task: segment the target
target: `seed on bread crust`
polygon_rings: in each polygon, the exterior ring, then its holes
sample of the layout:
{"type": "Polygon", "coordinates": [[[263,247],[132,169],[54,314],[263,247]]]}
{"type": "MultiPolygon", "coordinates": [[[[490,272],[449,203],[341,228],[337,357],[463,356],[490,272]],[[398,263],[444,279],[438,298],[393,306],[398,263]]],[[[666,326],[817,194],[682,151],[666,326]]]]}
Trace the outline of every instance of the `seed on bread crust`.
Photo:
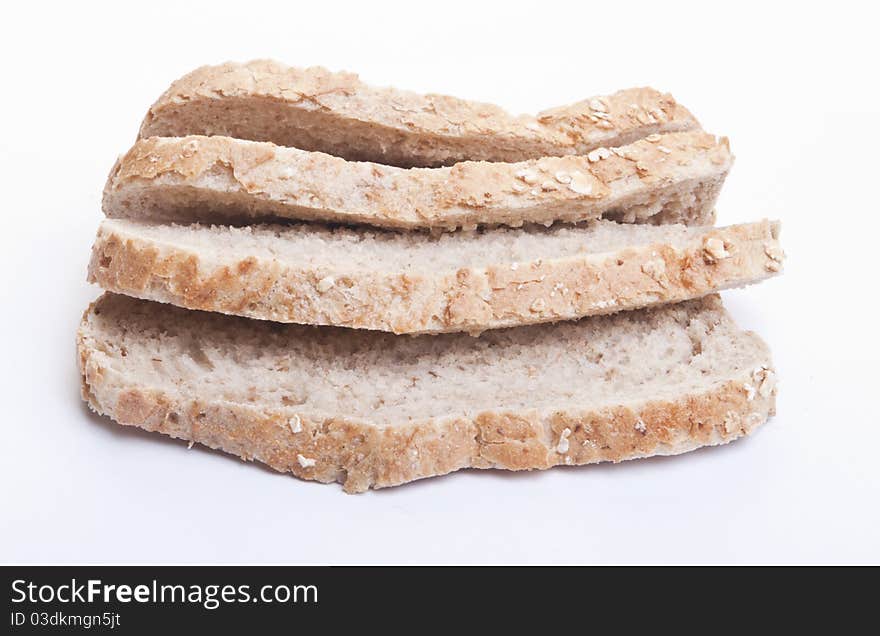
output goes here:
{"type": "Polygon", "coordinates": [[[704,243],[704,248],[708,262],[715,262],[729,257],[730,255],[723,240],[715,237],[708,237],[704,243]]]}

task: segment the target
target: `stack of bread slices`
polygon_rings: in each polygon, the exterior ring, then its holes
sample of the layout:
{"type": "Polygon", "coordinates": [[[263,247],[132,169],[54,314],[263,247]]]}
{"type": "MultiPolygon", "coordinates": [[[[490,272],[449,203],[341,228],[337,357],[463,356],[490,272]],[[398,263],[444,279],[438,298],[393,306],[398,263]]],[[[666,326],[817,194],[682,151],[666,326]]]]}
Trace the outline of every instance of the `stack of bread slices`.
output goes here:
{"type": "Polygon", "coordinates": [[[261,61],[201,68],[175,82],[149,110],[135,145],[114,165],[103,194],[104,222],[100,223],[87,277],[108,291],[85,312],[77,338],[84,397],[93,409],[119,422],[209,446],[309,479],[340,483],[351,493],[469,468],[537,469],[678,453],[748,435],[774,412],[775,384],[769,350],[755,334],[738,329],[715,292],[756,282],[781,272],[778,224],[768,220],[714,228],[714,203],[733,160],[726,139],[703,132],[694,117],[670,96],[647,88],[625,90],[530,116],[513,116],[493,105],[369,86],[351,75],[261,61]]]}

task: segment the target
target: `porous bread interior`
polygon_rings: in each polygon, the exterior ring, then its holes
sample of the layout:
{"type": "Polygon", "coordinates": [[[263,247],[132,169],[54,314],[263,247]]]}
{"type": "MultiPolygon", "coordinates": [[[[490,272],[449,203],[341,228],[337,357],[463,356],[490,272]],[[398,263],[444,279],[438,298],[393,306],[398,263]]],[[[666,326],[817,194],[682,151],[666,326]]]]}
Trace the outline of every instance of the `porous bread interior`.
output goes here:
{"type": "Polygon", "coordinates": [[[407,337],[353,330],[276,324],[182,309],[107,293],[86,317],[82,333],[84,344],[107,370],[102,381],[112,394],[131,388],[160,392],[185,402],[195,395],[204,402],[230,402],[277,410],[289,409],[316,417],[346,417],[382,427],[436,417],[470,415],[488,410],[578,410],[638,404],[651,400],[680,398],[718,386],[740,373],[764,365],[770,356],[760,338],[736,327],[716,296],[655,309],[630,312],[578,321],[493,331],[477,339],[461,334],[407,337]]]}
{"type": "MultiPolygon", "coordinates": [[[[401,167],[436,167],[452,165],[461,160],[516,161],[532,157],[584,153],[601,146],[629,144],[654,132],[675,132],[691,130],[699,126],[692,117],[637,127],[630,130],[605,130],[584,134],[581,139],[566,136],[548,127],[545,139],[540,135],[524,136],[513,131],[486,131],[484,140],[463,131],[443,131],[417,130],[411,133],[382,121],[363,121],[327,110],[302,108],[293,115],[290,105],[259,97],[226,97],[221,100],[199,100],[163,105],[161,119],[152,119],[152,110],[144,122],[140,136],[181,136],[187,134],[220,135],[275,143],[311,151],[321,151],[353,161],[370,161],[401,167]]],[[[517,127],[527,125],[531,118],[527,116],[514,117],[502,112],[499,116],[517,127]]],[[[561,117],[563,124],[582,121],[576,114],[561,117]]],[[[576,104],[562,109],[575,109],[576,104]]]]}
{"type": "Polygon", "coordinates": [[[434,219],[419,219],[367,214],[349,210],[315,209],[253,196],[247,193],[229,191],[230,183],[226,178],[223,188],[213,189],[212,183],[218,179],[218,173],[214,172],[200,180],[199,186],[164,184],[165,176],[157,178],[155,183],[105,191],[104,212],[111,218],[132,218],[171,222],[246,223],[294,220],[309,221],[323,221],[398,229],[438,229],[451,230],[475,225],[520,227],[531,218],[547,222],[575,222],[603,217],[609,220],[626,223],[709,225],[714,223],[713,204],[723,183],[723,176],[703,181],[695,179],[661,187],[654,191],[631,193],[612,201],[603,201],[590,205],[575,201],[563,202],[550,208],[533,207],[510,211],[494,211],[485,216],[467,208],[451,211],[434,219]]]}
{"type": "Polygon", "coordinates": [[[518,230],[505,228],[453,233],[399,232],[341,227],[333,228],[317,224],[259,225],[239,227],[197,224],[181,225],[121,219],[105,219],[101,231],[149,241],[159,246],[197,253],[200,259],[207,263],[254,258],[261,260],[276,259],[293,267],[327,267],[340,271],[409,272],[432,272],[470,267],[482,267],[502,263],[520,263],[606,253],[628,248],[661,243],[676,247],[684,246],[692,239],[706,234],[713,228],[678,225],[637,225],[598,221],[578,225],[530,226],[518,230]]]}
{"type": "Polygon", "coordinates": [[[321,150],[353,160],[369,160],[404,166],[421,165],[428,166],[449,165],[467,158],[506,161],[555,154],[584,154],[601,145],[620,145],[653,133],[693,129],[699,125],[692,115],[671,97],[649,88],[632,88],[543,111],[535,115],[515,116],[495,105],[436,94],[420,95],[411,91],[367,85],[350,73],[332,73],[321,67],[296,68],[271,60],[256,60],[243,64],[232,63],[202,67],[175,81],[149,110],[140,130],[140,137],[177,135],[193,132],[270,141],[307,150],[321,150]]]}

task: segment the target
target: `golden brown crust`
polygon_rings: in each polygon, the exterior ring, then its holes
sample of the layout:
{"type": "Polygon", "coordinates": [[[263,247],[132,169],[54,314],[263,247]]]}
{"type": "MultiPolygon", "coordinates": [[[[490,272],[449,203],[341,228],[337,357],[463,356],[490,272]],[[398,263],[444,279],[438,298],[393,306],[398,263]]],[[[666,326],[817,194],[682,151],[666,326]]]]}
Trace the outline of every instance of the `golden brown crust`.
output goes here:
{"type": "Polygon", "coordinates": [[[781,271],[778,223],[762,222],[713,229],[680,247],[658,244],[627,248],[599,256],[586,254],[520,264],[500,263],[487,267],[417,273],[401,271],[365,272],[334,269],[334,263],[308,268],[291,267],[274,258],[232,258],[211,262],[199,258],[199,254],[103,225],[97,234],[89,267],[89,280],[112,292],[198,309],[280,322],[339,326],[405,333],[472,331],[570,319],[696,298],[718,290],[756,282],[781,271]]]}
{"type": "Polygon", "coordinates": [[[514,116],[493,105],[439,95],[425,95],[364,85],[355,74],[330,72],[320,67],[300,69],[265,60],[202,67],[176,81],[151,107],[142,124],[140,136],[224,135],[325,152],[357,161],[373,161],[390,165],[435,167],[465,160],[516,161],[543,156],[583,155],[599,147],[622,145],[651,134],[695,129],[700,126],[693,116],[670,96],[649,88],[634,88],[545,111],[535,116],[514,116]]]}
{"type": "Polygon", "coordinates": [[[116,373],[97,362],[80,334],[78,345],[84,397],[94,410],[124,424],[192,441],[251,460],[261,461],[276,470],[325,483],[340,481],[347,492],[353,493],[400,484],[469,467],[514,470],[546,469],[558,465],[577,465],[683,453],[702,446],[722,444],[751,433],[774,412],[775,388],[762,386],[759,381],[772,382],[772,373],[761,367],[759,380],[748,374],[705,392],[670,400],[653,400],[636,407],[617,406],[599,410],[543,412],[486,411],[470,417],[433,419],[392,428],[381,428],[339,417],[320,420],[299,419],[296,433],[287,414],[244,404],[202,402],[197,396],[185,400],[137,386],[124,389],[115,400],[111,392],[105,396],[106,375],[116,373]]]}
{"type": "Polygon", "coordinates": [[[473,227],[477,225],[571,222],[607,217],[617,220],[703,224],[711,216],[715,200],[732,162],[727,140],[699,131],[652,136],[619,148],[597,150],[585,156],[549,157],[517,163],[462,162],[450,168],[404,169],[368,163],[351,162],[325,154],[224,137],[153,138],[139,141],[116,165],[105,187],[103,209],[108,216],[177,220],[274,217],[365,224],[400,229],[473,227]]]}

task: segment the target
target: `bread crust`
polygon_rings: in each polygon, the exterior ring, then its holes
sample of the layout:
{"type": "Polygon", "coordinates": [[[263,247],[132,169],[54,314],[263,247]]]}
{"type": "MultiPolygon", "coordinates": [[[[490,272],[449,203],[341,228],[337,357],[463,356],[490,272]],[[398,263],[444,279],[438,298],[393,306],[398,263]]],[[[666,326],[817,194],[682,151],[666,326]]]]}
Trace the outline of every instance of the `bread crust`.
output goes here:
{"type": "Polygon", "coordinates": [[[451,229],[484,225],[520,226],[524,223],[578,222],[602,217],[630,222],[712,224],[715,200],[733,161],[726,139],[698,131],[653,136],[618,148],[597,150],[585,156],[549,157],[517,163],[462,162],[450,168],[408,169],[348,161],[330,155],[223,137],[152,138],[139,141],[113,168],[104,191],[103,208],[107,216],[179,221],[278,218],[364,224],[393,229],[451,229]]]}
{"type": "Polygon", "coordinates": [[[649,244],[598,254],[581,254],[569,257],[523,263],[499,262],[486,267],[465,267],[444,271],[362,271],[338,268],[332,261],[309,267],[292,267],[273,257],[222,257],[219,261],[200,257],[198,252],[140,236],[105,222],[98,231],[89,266],[88,279],[109,291],[185,307],[279,322],[339,326],[404,333],[479,332],[489,329],[570,319],[692,299],[723,289],[758,282],[781,271],[782,251],[778,241],[779,223],[766,221],[713,229],[690,240],[686,245],[649,244]]]}
{"type": "Polygon", "coordinates": [[[356,161],[372,161],[389,165],[435,167],[465,160],[516,161],[544,156],[581,155],[600,147],[622,145],[654,133],[698,129],[698,121],[670,95],[648,88],[634,88],[542,112],[535,116],[513,116],[496,106],[442,95],[419,95],[411,92],[367,86],[352,73],[333,73],[319,67],[299,69],[265,59],[242,64],[231,63],[202,67],[174,82],[149,110],[140,128],[140,136],[224,135],[325,152],[356,161]]]}
{"type": "Polygon", "coordinates": [[[204,401],[196,395],[181,397],[131,383],[105,362],[88,336],[87,319],[100,300],[88,308],[76,338],[83,397],[96,412],[107,415],[119,423],[203,444],[308,480],[342,483],[346,493],[391,486],[467,468],[527,470],[684,453],[702,446],[722,444],[751,433],[775,411],[775,382],[769,355],[754,369],[747,369],[705,391],[630,405],[611,405],[598,409],[520,410],[487,410],[467,416],[429,418],[391,427],[342,416],[314,419],[286,408],[267,408],[252,404],[204,401]]]}

